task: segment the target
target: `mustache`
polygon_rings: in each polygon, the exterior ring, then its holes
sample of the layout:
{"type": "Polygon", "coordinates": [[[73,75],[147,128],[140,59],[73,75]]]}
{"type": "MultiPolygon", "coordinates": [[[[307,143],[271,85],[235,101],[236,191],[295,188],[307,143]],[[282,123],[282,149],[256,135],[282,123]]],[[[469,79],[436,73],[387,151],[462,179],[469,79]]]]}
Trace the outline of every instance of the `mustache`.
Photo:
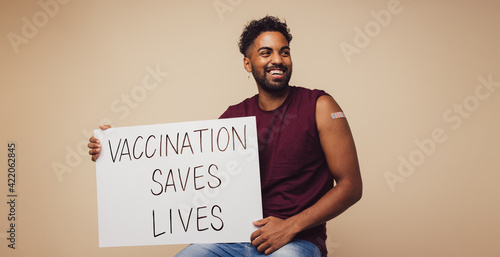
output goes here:
{"type": "Polygon", "coordinates": [[[274,69],[279,69],[284,71],[282,72],[285,72],[289,69],[284,66],[285,65],[280,64],[278,65],[273,65],[266,67],[266,71],[268,71],[274,69]]]}

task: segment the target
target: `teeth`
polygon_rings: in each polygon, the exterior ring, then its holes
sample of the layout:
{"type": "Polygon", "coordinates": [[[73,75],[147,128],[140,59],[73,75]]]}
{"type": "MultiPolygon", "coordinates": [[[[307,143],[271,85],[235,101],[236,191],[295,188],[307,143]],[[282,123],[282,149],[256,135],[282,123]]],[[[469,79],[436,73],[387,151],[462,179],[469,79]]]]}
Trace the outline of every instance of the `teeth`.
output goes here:
{"type": "Polygon", "coordinates": [[[283,71],[281,70],[272,70],[269,72],[273,75],[282,75],[283,73],[283,71]]]}

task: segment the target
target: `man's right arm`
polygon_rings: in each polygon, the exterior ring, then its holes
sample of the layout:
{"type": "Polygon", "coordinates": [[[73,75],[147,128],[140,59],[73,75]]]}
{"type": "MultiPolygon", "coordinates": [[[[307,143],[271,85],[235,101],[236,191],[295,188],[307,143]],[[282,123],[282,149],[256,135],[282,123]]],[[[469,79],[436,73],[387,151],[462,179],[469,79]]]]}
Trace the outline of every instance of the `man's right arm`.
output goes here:
{"type": "MultiPolygon", "coordinates": [[[[99,140],[93,136],[89,139],[88,149],[89,147],[89,153],[91,156],[91,160],[95,162],[97,159],[99,157],[102,146],[100,143],[100,140],[99,140]]],[[[105,130],[112,127],[109,125],[100,125],[99,127],[100,129],[105,130]]]]}

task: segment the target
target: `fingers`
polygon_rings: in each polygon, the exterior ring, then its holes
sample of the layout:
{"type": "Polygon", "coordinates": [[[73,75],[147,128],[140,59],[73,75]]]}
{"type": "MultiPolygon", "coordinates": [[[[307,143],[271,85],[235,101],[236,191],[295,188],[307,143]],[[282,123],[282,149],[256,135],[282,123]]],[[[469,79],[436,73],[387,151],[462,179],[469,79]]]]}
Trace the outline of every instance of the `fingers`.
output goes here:
{"type": "Polygon", "coordinates": [[[105,125],[99,125],[99,128],[103,130],[105,130],[109,128],[111,128],[111,126],[107,124],[105,125]]]}
{"type": "Polygon", "coordinates": [[[98,139],[93,136],[89,138],[89,142],[94,143],[99,143],[99,139],[98,139]]]}
{"type": "Polygon", "coordinates": [[[90,149],[89,152],[90,155],[99,155],[101,150],[101,148],[96,148],[94,149],[90,149]]]}
{"type": "Polygon", "coordinates": [[[287,233],[287,228],[289,228],[289,224],[286,223],[285,220],[271,216],[270,216],[252,223],[256,226],[261,226],[251,234],[251,243],[258,251],[267,255],[273,253],[284,245],[291,241],[295,235],[293,234],[287,233]]]}
{"type": "MultiPolygon", "coordinates": [[[[270,246],[265,245],[266,239],[262,236],[263,230],[262,232],[262,228],[259,228],[251,234],[251,241],[252,245],[256,247],[260,252],[262,252],[268,248],[270,246]]],[[[256,221],[254,221],[253,224],[255,226],[261,227],[263,226],[268,222],[268,218],[266,218],[256,221]]]]}
{"type": "Polygon", "coordinates": [[[267,238],[264,237],[266,236],[259,236],[256,238],[251,242],[252,244],[259,252],[264,253],[267,255],[270,254],[276,250],[276,249],[273,248],[273,243],[267,238]]]}
{"type": "Polygon", "coordinates": [[[260,230],[255,230],[257,231],[254,231],[251,235],[250,241],[252,242],[253,245],[254,240],[260,236],[261,232],[260,230]]]}
{"type": "Polygon", "coordinates": [[[89,153],[91,155],[91,159],[94,163],[96,161],[100,154],[100,149],[96,149],[94,150],[90,150],[89,153]]]}
{"type": "Polygon", "coordinates": [[[269,255],[276,251],[276,250],[271,247],[267,248],[264,253],[267,255],[269,255]]]}
{"type": "MultiPolygon", "coordinates": [[[[90,150],[89,151],[89,155],[91,155],[91,160],[95,162],[97,159],[99,157],[102,146],[100,140],[93,136],[91,137],[90,137],[88,145],[87,145],[90,150]]],[[[111,126],[109,125],[99,125],[99,127],[101,130],[105,130],[111,128],[111,126]]]]}
{"type": "Polygon", "coordinates": [[[97,154],[93,155],[91,155],[91,160],[94,162],[96,162],[97,158],[99,155],[97,154]]]}
{"type": "MultiPolygon", "coordinates": [[[[265,218],[260,220],[252,222],[253,225],[259,227],[263,226],[264,225],[268,222],[268,218],[265,218]]],[[[261,235],[262,232],[261,229],[259,229],[255,231],[251,234],[251,242],[252,242],[261,235]]]]}
{"type": "Polygon", "coordinates": [[[254,227],[255,226],[259,226],[259,227],[264,225],[269,221],[270,217],[269,217],[259,220],[253,222],[254,227]]]}
{"type": "Polygon", "coordinates": [[[259,252],[263,252],[267,247],[264,246],[264,244],[266,240],[261,236],[262,234],[261,230],[259,229],[252,233],[251,238],[251,244],[255,247],[256,247],[259,252]]]}
{"type": "Polygon", "coordinates": [[[88,145],[87,145],[89,149],[92,149],[101,148],[100,140],[92,136],[89,140],[89,141],[88,145]]]}
{"type": "Polygon", "coordinates": [[[95,162],[100,154],[101,149],[102,147],[100,144],[99,140],[95,140],[95,144],[94,142],[93,144],[91,139],[91,143],[88,144],[89,152],[89,153],[91,156],[91,160],[95,162]]]}
{"type": "MultiPolygon", "coordinates": [[[[260,251],[258,252],[268,254],[267,252],[271,246],[268,241],[263,241],[259,243],[253,246],[256,247],[257,251],[260,251]]],[[[253,242],[252,243],[253,245],[253,242]]]]}

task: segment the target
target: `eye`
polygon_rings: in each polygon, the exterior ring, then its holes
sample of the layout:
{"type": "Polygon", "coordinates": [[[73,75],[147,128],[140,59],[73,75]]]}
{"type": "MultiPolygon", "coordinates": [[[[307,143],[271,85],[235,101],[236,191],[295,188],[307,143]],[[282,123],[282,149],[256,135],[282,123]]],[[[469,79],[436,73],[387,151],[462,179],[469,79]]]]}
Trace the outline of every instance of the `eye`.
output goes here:
{"type": "Polygon", "coordinates": [[[291,56],[290,55],[290,51],[289,50],[285,50],[281,52],[281,55],[285,57],[291,56]]]}
{"type": "Polygon", "coordinates": [[[267,50],[266,51],[262,51],[260,54],[261,56],[266,57],[270,56],[271,54],[271,52],[267,50]]]}

